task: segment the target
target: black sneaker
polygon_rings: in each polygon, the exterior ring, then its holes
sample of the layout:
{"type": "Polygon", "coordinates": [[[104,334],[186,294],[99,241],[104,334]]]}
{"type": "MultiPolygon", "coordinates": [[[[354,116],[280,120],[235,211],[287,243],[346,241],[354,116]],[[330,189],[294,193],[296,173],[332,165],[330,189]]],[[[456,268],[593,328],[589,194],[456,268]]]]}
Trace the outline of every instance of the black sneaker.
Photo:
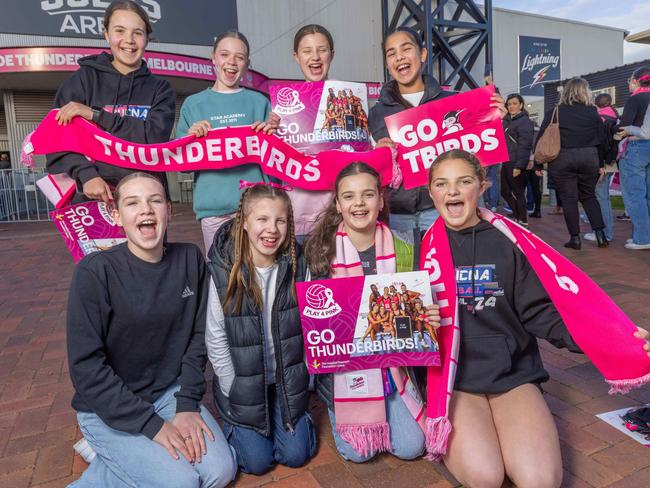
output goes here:
{"type": "Polygon", "coordinates": [[[630,216],[626,213],[623,214],[618,216],[616,216],[616,219],[620,221],[624,221],[628,222],[632,220],[631,219],[630,216]]]}

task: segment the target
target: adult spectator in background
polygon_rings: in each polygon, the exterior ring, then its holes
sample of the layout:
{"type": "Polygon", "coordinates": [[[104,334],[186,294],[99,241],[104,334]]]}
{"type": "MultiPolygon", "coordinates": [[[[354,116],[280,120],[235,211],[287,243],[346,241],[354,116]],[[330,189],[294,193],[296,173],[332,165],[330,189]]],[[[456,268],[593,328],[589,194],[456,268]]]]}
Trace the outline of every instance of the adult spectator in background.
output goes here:
{"type": "MultiPolygon", "coordinates": [[[[577,77],[568,81],[563,89],[559,105],[559,123],[561,143],[561,149],[557,158],[548,164],[549,174],[553,177],[559,197],[561,198],[566,225],[570,235],[569,241],[564,244],[565,247],[580,250],[581,245],[578,201],[582,204],[595,235],[599,247],[608,247],[608,242],[604,233],[604,224],[599,204],[595,194],[595,187],[603,170],[605,138],[605,128],[596,108],[593,104],[588,83],[582,78],[577,77]]],[[[552,118],[553,110],[546,112],[538,138],[542,137],[552,118]]]]}
{"type": "MultiPolygon", "coordinates": [[[[650,177],[650,140],[628,138],[624,141],[626,145],[623,156],[619,162],[622,193],[625,207],[631,219],[633,228],[632,239],[625,244],[626,249],[637,250],[650,249],[650,177]]],[[[632,95],[626,103],[620,122],[621,127],[635,126],[642,127],[650,101],[650,66],[637,69],[629,80],[629,89],[632,95]]]]}
{"type": "MultiPolygon", "coordinates": [[[[619,114],[612,105],[612,97],[608,94],[604,93],[599,95],[595,98],[595,102],[598,112],[602,119],[605,127],[605,138],[606,144],[604,150],[605,157],[604,162],[604,172],[599,179],[595,191],[601,210],[605,227],[604,228],[605,237],[608,241],[612,241],[614,237],[613,219],[614,219],[609,191],[610,186],[613,176],[617,169],[616,162],[618,154],[618,143],[613,139],[614,131],[619,119],[619,114]]],[[[585,240],[595,241],[597,240],[594,232],[584,234],[585,240]]]]}
{"type": "Polygon", "coordinates": [[[506,100],[508,115],[503,119],[503,123],[509,155],[509,161],[502,164],[501,173],[501,194],[512,211],[512,218],[521,225],[528,226],[528,216],[525,190],[527,182],[524,174],[528,165],[533,142],[534,130],[534,125],[527,112],[524,108],[524,98],[519,94],[510,94],[506,100]]]}

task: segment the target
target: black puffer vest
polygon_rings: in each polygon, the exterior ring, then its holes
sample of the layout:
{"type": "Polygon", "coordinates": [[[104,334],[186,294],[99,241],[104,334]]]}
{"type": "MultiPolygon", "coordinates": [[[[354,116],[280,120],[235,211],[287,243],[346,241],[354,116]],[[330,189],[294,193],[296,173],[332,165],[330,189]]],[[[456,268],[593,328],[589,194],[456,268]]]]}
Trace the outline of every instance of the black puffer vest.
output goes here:
{"type": "MultiPolygon", "coordinates": [[[[270,435],[271,424],[264,352],[264,333],[262,313],[253,300],[245,296],[242,302],[241,313],[235,314],[229,307],[224,312],[226,332],[235,373],[235,378],[227,398],[222,394],[218,378],[214,377],[213,393],[216,405],[223,419],[232,424],[250,428],[266,436],[270,435]]],[[[292,427],[307,409],[309,379],[304,359],[303,339],[297,302],[291,291],[291,261],[289,255],[281,255],[278,260],[278,269],[275,300],[273,304],[272,319],[273,340],[276,364],[276,384],[284,427],[292,427]]],[[[234,253],[230,236],[231,221],[218,229],[208,256],[210,261],[208,266],[222,304],[224,304],[234,253]]],[[[306,270],[303,259],[299,257],[296,281],[304,281],[306,270]]]]}

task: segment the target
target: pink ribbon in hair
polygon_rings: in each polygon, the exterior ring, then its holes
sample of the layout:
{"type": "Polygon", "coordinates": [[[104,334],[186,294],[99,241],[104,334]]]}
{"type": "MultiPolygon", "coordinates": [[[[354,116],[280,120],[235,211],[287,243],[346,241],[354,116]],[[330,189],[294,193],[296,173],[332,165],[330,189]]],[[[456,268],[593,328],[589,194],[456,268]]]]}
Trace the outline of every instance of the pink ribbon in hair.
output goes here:
{"type": "Polygon", "coordinates": [[[239,186],[239,190],[250,188],[260,185],[269,186],[286,191],[292,191],[293,187],[286,185],[280,185],[273,182],[266,182],[262,181],[258,182],[249,182],[245,180],[240,180],[239,186]]]}

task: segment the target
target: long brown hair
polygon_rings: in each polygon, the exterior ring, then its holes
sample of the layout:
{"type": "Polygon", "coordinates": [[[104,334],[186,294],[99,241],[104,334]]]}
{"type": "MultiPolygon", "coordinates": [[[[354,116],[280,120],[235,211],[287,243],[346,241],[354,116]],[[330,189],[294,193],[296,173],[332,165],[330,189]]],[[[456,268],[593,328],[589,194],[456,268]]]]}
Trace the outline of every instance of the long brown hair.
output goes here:
{"type": "Polygon", "coordinates": [[[297,31],[294,37],[293,43],[294,53],[297,53],[300,42],[305,36],[309,35],[320,34],[324,36],[328,42],[330,51],[334,51],[334,43],[333,38],[331,34],[326,28],[321,25],[317,24],[310,24],[302,27],[297,31]]]}
{"type": "MultiPolygon", "coordinates": [[[[336,253],[336,230],[343,219],[336,207],[339,187],[342,180],[347,177],[359,174],[369,174],[375,178],[378,191],[382,193],[380,177],[376,170],[366,163],[362,162],[353,162],[342,169],[337,176],[335,182],[335,190],[333,198],[323,212],[318,216],[316,225],[304,245],[304,253],[312,275],[317,277],[330,276],[332,271],[331,263],[336,253]]],[[[388,207],[384,198],[384,206],[379,216],[379,220],[387,221],[388,207]]]]}
{"type": "Polygon", "coordinates": [[[291,263],[291,290],[295,297],[295,281],[297,270],[297,256],[295,236],[295,227],[291,202],[285,190],[269,185],[261,183],[245,189],[241,197],[234,221],[230,231],[230,237],[233,243],[234,256],[230,256],[231,269],[224,304],[224,309],[229,306],[236,314],[240,313],[244,294],[250,294],[260,311],[264,306],[261,290],[255,279],[255,266],[253,262],[248,235],[244,227],[245,221],[250,212],[251,204],[255,201],[263,198],[278,199],[286,204],[288,229],[286,238],[278,250],[276,257],[289,252],[291,263]]]}

